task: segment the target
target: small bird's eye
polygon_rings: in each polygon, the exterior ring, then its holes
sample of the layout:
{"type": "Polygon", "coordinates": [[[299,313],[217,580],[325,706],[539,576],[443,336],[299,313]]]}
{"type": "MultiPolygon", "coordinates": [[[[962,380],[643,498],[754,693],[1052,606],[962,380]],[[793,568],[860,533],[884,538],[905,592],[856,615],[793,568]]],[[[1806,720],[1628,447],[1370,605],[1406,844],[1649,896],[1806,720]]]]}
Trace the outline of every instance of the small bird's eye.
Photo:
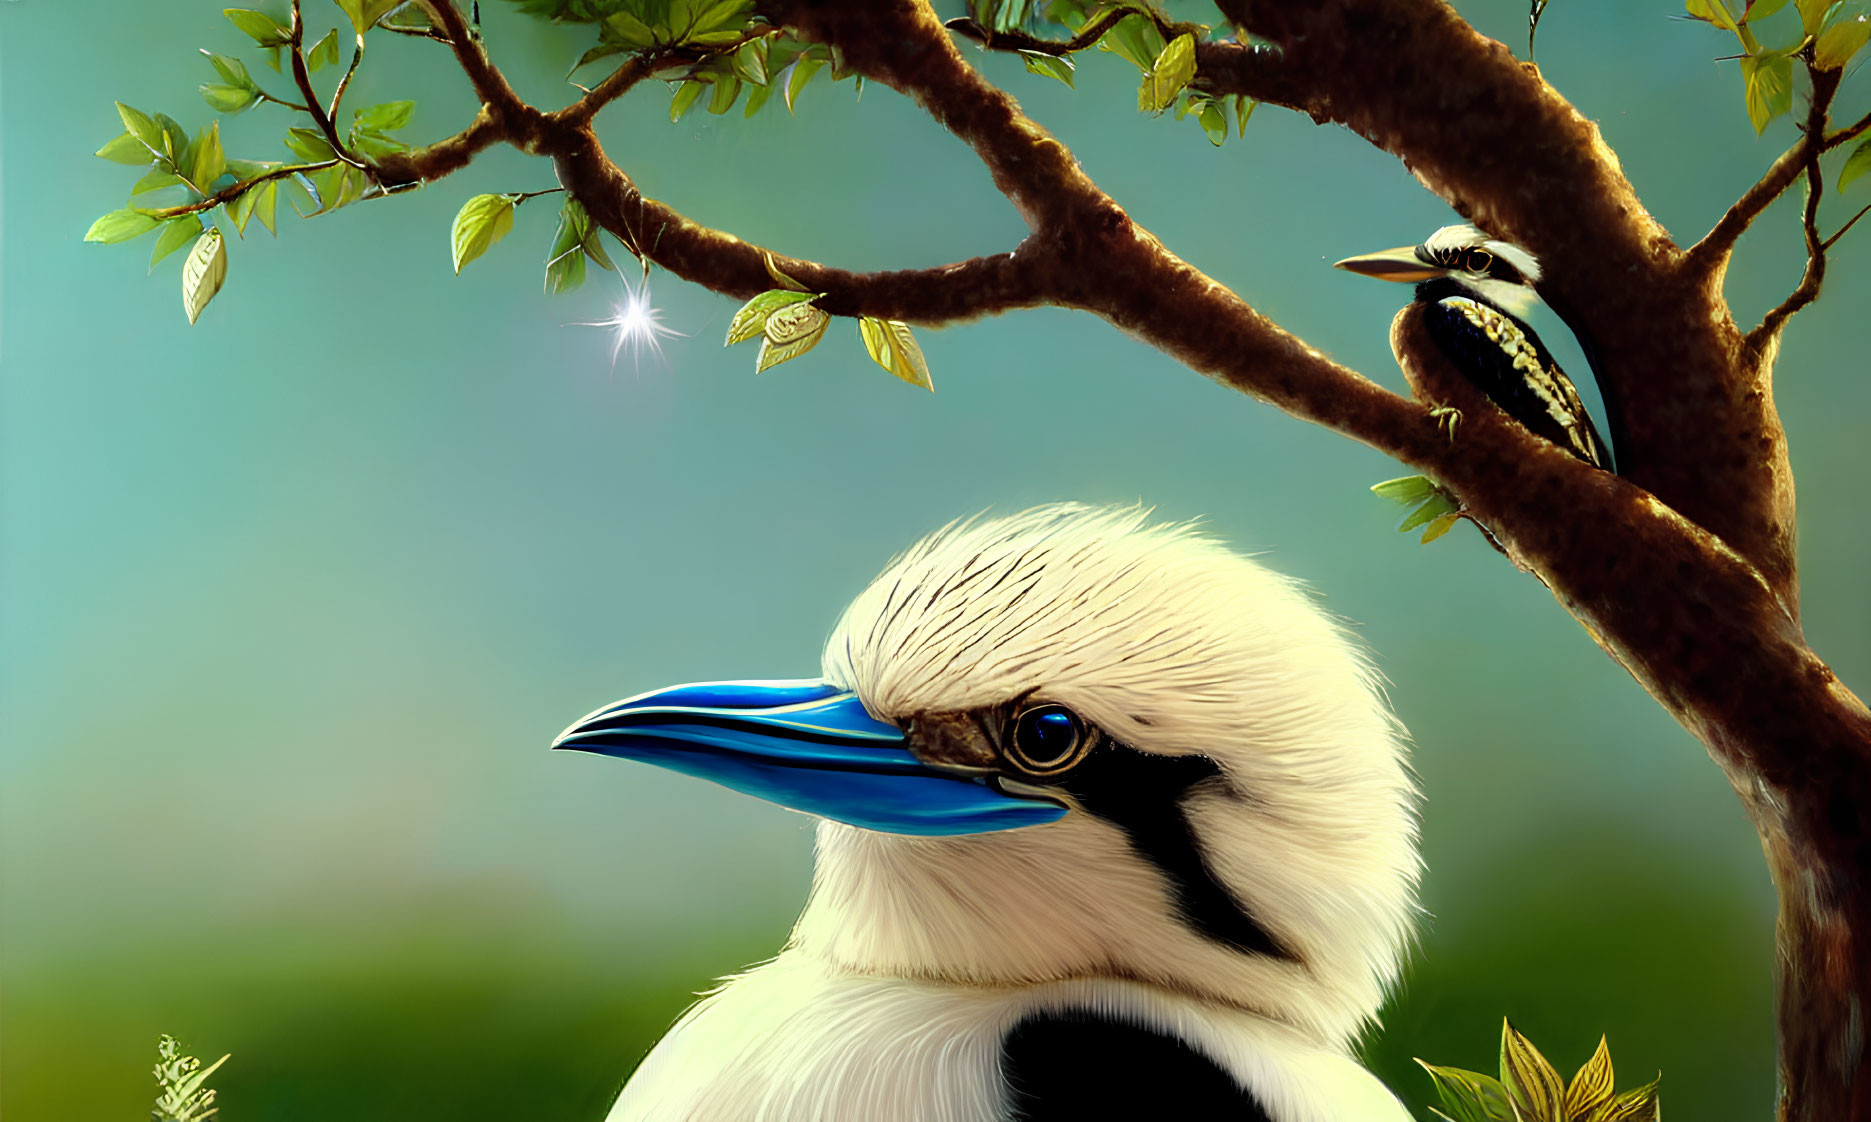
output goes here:
{"type": "Polygon", "coordinates": [[[1093,740],[1075,714],[1060,705],[1041,705],[1021,711],[1014,719],[1005,749],[1007,758],[1023,771],[1034,776],[1056,775],[1076,765],[1088,752],[1093,740]]]}
{"type": "Polygon", "coordinates": [[[1466,253],[1463,265],[1467,270],[1477,273],[1486,273],[1493,266],[1494,256],[1485,250],[1471,249],[1466,253]]]}

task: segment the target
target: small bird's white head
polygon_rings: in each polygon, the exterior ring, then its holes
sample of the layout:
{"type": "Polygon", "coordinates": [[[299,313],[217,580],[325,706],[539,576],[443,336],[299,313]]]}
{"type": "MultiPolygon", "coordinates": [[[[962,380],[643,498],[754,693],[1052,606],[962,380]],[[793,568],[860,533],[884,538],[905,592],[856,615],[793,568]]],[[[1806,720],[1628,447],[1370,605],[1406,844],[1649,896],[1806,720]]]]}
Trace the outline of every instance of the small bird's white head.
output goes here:
{"type": "Polygon", "coordinates": [[[1471,224],[1458,224],[1440,227],[1419,246],[1397,248],[1337,261],[1336,267],[1385,280],[1412,282],[1451,281],[1516,315],[1525,315],[1539,299],[1536,287],[1543,277],[1540,265],[1531,253],[1512,243],[1492,238],[1471,224]]]}
{"type": "Polygon", "coordinates": [[[965,771],[1006,792],[1047,796],[1068,809],[1056,822],[964,836],[915,837],[823,822],[812,898],[794,933],[793,948],[854,972],[988,986],[1100,977],[1124,977],[1257,1012],[1341,1048],[1373,1017],[1396,973],[1415,913],[1417,796],[1405,760],[1404,736],[1359,648],[1301,587],[1184,525],[1150,524],[1146,512],[1061,505],[947,527],[898,557],[848,608],[825,649],[826,681],[856,693],[872,716],[903,728],[911,752],[928,764],[965,771]]]}

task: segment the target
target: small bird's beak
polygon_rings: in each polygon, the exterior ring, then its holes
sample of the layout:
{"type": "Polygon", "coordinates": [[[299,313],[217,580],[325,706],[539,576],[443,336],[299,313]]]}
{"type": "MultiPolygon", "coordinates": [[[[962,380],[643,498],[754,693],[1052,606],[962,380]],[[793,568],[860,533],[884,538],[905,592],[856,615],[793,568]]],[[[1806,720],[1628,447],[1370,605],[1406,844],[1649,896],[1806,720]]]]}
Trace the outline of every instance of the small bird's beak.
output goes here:
{"type": "Polygon", "coordinates": [[[1414,283],[1447,275],[1449,270],[1424,260],[1418,253],[1417,247],[1400,247],[1379,252],[1336,261],[1334,267],[1383,280],[1414,283]]]}
{"type": "Polygon", "coordinates": [[[1065,816],[1065,808],[1053,802],[1001,792],[988,778],[935,768],[911,755],[901,728],[870,717],[856,695],[816,680],[724,682],[679,686],[630,698],[598,710],[562,733],[552,746],[647,762],[706,779],[793,809],[876,831],[928,836],[982,833],[1050,822],[1065,816]]]}

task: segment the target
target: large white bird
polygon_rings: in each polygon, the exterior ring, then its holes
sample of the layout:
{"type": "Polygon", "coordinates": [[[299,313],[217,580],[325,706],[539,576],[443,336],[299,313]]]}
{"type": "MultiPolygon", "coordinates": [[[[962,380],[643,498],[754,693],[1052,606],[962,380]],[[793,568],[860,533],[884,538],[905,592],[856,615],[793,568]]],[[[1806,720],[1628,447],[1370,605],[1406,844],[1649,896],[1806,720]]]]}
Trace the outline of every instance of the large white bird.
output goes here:
{"type": "Polygon", "coordinates": [[[618,1098],[610,1122],[1038,1122],[1051,1119],[1178,1118],[1286,1122],[1404,1122],[1411,1116],[1350,1052],[1395,978],[1416,908],[1415,795],[1401,733],[1356,645],[1296,584],[1183,525],[1150,525],[1142,511],[1058,506],[945,528],[896,559],[847,609],[825,648],[822,680],[711,683],[648,693],[601,709],[564,732],[555,746],[659,763],[820,816],[812,891],[787,947],[774,959],[730,980],[687,1012],[645,1059],[618,1098]]]}

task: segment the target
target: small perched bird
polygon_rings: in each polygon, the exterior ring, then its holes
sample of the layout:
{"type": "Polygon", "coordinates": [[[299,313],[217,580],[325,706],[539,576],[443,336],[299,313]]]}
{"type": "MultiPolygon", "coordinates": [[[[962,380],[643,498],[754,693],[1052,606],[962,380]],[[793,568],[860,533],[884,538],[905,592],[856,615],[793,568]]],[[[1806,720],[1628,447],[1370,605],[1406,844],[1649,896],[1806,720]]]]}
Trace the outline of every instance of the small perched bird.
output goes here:
{"type": "Polygon", "coordinates": [[[1432,338],[1459,372],[1501,409],[1535,434],[1595,467],[1613,471],[1611,454],[1599,435],[1575,387],[1530,326],[1522,318],[1536,300],[1541,271],[1535,257],[1517,245],[1490,238],[1472,225],[1451,225],[1437,230],[1420,246],[1393,249],[1338,261],[1336,267],[1382,280],[1417,283],[1415,303],[1432,338]]]}
{"type": "Polygon", "coordinates": [[[1144,512],[1061,505],[945,528],[898,557],[846,610],[825,647],[822,679],[688,684],[600,708],[563,733],[554,746],[660,764],[820,817],[812,891],[785,950],[706,996],[657,1044],[619,1095],[610,1122],[997,1122],[1163,1118],[1277,1122],[1407,1122],[1411,1115],[1351,1054],[1395,977],[1416,910],[1416,799],[1400,730],[1357,646],[1300,586],[1183,525],[1151,525],[1144,512]]]}

